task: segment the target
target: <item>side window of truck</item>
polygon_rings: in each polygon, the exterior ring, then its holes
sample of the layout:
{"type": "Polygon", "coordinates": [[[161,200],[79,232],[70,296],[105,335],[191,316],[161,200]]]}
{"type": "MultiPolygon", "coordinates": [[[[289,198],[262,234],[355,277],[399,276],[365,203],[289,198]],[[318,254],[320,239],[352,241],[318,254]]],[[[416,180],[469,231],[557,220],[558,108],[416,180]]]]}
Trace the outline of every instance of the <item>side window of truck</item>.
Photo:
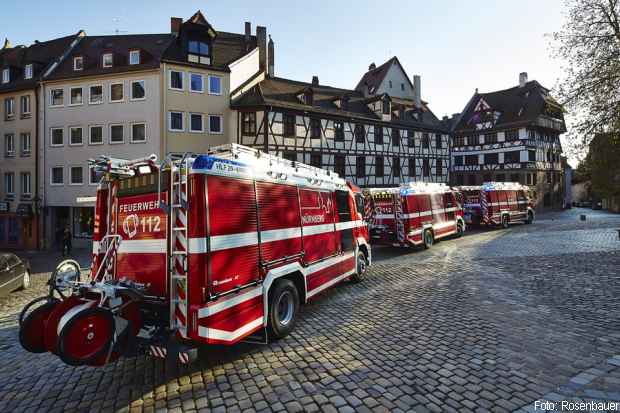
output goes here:
{"type": "Polygon", "coordinates": [[[336,203],[337,209],[339,216],[339,222],[346,222],[351,221],[351,212],[349,206],[349,196],[348,192],[344,191],[336,191],[336,203]]]}
{"type": "Polygon", "coordinates": [[[362,194],[357,194],[355,195],[356,207],[357,211],[359,215],[363,217],[364,215],[364,205],[365,199],[362,194]]]}

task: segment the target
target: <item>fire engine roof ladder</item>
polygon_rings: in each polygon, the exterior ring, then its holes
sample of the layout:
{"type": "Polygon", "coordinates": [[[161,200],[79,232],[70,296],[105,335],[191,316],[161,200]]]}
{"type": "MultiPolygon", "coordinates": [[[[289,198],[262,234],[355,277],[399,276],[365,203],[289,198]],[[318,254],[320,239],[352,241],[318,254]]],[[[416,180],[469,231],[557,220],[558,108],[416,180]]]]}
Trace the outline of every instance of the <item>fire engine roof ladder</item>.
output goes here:
{"type": "Polygon", "coordinates": [[[188,287],[187,279],[188,275],[188,195],[189,173],[193,159],[192,154],[171,154],[165,158],[159,169],[158,189],[160,206],[167,212],[169,219],[169,249],[170,253],[168,266],[170,278],[169,292],[170,296],[170,322],[169,326],[172,331],[179,331],[182,337],[187,337],[187,327],[188,301],[187,297],[188,287]],[[170,172],[169,187],[169,202],[167,206],[162,198],[162,186],[161,174],[166,170],[170,172]]]}

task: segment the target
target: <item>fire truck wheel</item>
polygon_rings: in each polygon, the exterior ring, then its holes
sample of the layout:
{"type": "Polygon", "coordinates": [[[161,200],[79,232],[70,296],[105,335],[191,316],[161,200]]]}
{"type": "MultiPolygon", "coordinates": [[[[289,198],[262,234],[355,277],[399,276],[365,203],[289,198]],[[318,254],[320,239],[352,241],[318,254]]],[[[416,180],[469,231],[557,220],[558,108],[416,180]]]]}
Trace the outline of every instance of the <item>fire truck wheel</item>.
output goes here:
{"type": "Polygon", "coordinates": [[[365,277],[367,270],[367,262],[366,257],[362,251],[358,251],[357,257],[356,270],[355,274],[351,276],[351,280],[356,283],[362,282],[365,277]]]}
{"type": "Polygon", "coordinates": [[[527,224],[531,224],[533,222],[534,218],[533,213],[530,211],[528,211],[527,214],[527,218],[525,222],[527,224]]]}
{"type": "Polygon", "coordinates": [[[501,227],[505,229],[509,227],[509,222],[508,215],[504,214],[501,218],[501,227]]]}
{"type": "Polygon", "coordinates": [[[271,338],[278,339],[285,337],[293,330],[296,320],[299,307],[299,294],[295,285],[291,280],[286,279],[282,279],[276,281],[269,295],[268,320],[268,331],[271,338]]]}
{"type": "Polygon", "coordinates": [[[434,237],[433,232],[429,229],[428,229],[424,231],[423,238],[423,245],[425,249],[427,249],[431,248],[434,242],[434,237]]]}
{"type": "Polygon", "coordinates": [[[34,353],[42,353],[47,351],[44,340],[44,328],[45,322],[57,304],[59,300],[52,300],[45,303],[36,308],[20,320],[19,340],[22,347],[27,351],[34,353]]]}
{"type": "Polygon", "coordinates": [[[108,352],[112,343],[114,336],[115,326],[112,313],[107,309],[100,307],[92,307],[79,312],[72,317],[63,327],[58,337],[58,355],[67,364],[76,366],[80,365],[89,364],[108,352]]]}
{"type": "Polygon", "coordinates": [[[462,222],[457,222],[457,231],[456,236],[458,237],[462,237],[464,234],[464,226],[462,222]]]}

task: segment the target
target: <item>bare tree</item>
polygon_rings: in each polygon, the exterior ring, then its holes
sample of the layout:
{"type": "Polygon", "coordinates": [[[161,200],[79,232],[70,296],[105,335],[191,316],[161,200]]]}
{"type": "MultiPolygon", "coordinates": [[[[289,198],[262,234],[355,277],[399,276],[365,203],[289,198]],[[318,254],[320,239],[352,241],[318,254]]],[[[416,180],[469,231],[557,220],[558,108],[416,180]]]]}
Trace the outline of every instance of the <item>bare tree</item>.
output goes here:
{"type": "Polygon", "coordinates": [[[555,55],[566,63],[557,89],[560,101],[571,112],[573,123],[568,135],[568,143],[572,150],[583,151],[596,132],[620,131],[620,0],[566,0],[567,19],[561,31],[553,34],[555,55]]]}

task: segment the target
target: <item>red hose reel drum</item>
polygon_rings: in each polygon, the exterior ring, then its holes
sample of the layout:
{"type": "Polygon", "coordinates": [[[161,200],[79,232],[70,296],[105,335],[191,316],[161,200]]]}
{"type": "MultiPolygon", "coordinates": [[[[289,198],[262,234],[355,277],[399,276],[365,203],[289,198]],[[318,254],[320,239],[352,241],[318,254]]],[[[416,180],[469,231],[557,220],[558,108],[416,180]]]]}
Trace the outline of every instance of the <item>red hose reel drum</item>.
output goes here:
{"type": "Polygon", "coordinates": [[[48,351],[45,345],[44,338],[45,323],[60,301],[56,299],[50,299],[47,297],[43,297],[30,303],[24,310],[20,319],[19,341],[23,348],[28,351],[34,353],[43,353],[48,351]],[[26,311],[36,304],[45,300],[43,304],[37,307],[26,315],[26,311]]]}

